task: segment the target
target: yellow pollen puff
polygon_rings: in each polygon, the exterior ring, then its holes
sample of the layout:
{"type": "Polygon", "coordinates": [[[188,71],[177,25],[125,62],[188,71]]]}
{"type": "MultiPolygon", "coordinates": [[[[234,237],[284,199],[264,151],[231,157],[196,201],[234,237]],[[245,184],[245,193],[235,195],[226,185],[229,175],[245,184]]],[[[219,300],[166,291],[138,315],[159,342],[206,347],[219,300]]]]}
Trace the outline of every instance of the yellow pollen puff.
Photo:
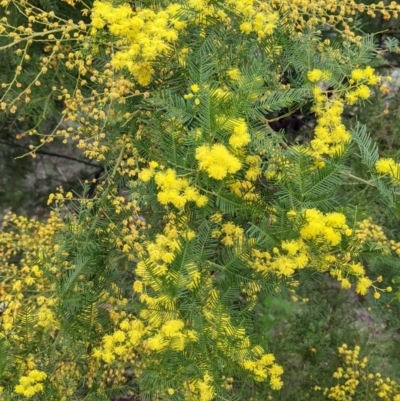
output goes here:
{"type": "Polygon", "coordinates": [[[240,31],[245,34],[249,34],[251,33],[253,28],[251,23],[249,22],[243,22],[240,26],[240,31]]]}
{"type": "MultiPolygon", "coordinates": [[[[157,199],[161,204],[166,205],[170,203],[179,209],[182,209],[188,201],[194,201],[198,207],[202,207],[207,203],[208,199],[204,195],[200,195],[197,189],[189,186],[189,181],[184,178],[181,178],[177,176],[175,171],[171,169],[167,169],[166,171],[159,171],[154,176],[157,186],[160,190],[157,195],[157,199]]],[[[145,172],[144,178],[146,179],[153,173],[149,172],[145,172]]],[[[139,173],[139,179],[141,176],[139,173]]]]}
{"type": "Polygon", "coordinates": [[[230,153],[224,145],[220,144],[216,144],[212,146],[206,145],[197,148],[196,151],[195,157],[199,162],[199,166],[200,170],[206,171],[209,177],[218,180],[224,179],[229,173],[233,174],[240,170],[241,166],[241,162],[235,156],[230,153]]]}
{"type": "Polygon", "coordinates": [[[144,181],[142,182],[147,182],[149,181],[154,177],[155,173],[154,169],[150,168],[151,169],[145,168],[143,169],[142,169],[138,176],[140,180],[144,181]]]}
{"type": "Polygon", "coordinates": [[[248,144],[251,140],[247,125],[244,119],[238,119],[234,124],[233,129],[233,133],[230,138],[229,140],[229,144],[235,149],[240,148],[248,144]]]}
{"type": "Polygon", "coordinates": [[[321,80],[323,76],[323,71],[318,69],[313,69],[315,70],[310,71],[307,73],[307,77],[310,82],[317,82],[321,80]]]}
{"type": "Polygon", "coordinates": [[[400,183],[400,164],[395,162],[393,159],[389,158],[382,158],[376,162],[375,167],[378,173],[382,175],[386,175],[390,177],[392,182],[396,184],[400,183]]]}
{"type": "Polygon", "coordinates": [[[363,277],[358,280],[356,287],[356,292],[361,295],[366,295],[368,291],[372,284],[372,282],[369,278],[363,277]]]}
{"type": "Polygon", "coordinates": [[[196,84],[192,84],[190,88],[193,93],[195,93],[199,92],[200,89],[198,85],[196,84]]]}
{"type": "Polygon", "coordinates": [[[174,336],[176,334],[181,331],[184,327],[184,322],[181,320],[171,320],[167,322],[162,326],[161,331],[165,336],[170,337],[174,336]]]}
{"type": "Polygon", "coordinates": [[[368,86],[364,85],[360,85],[357,89],[356,88],[355,95],[359,98],[364,100],[369,98],[371,94],[371,92],[368,86]]]}
{"type": "Polygon", "coordinates": [[[239,80],[240,76],[240,70],[237,68],[232,68],[227,71],[227,75],[232,81],[236,81],[239,80]]]}

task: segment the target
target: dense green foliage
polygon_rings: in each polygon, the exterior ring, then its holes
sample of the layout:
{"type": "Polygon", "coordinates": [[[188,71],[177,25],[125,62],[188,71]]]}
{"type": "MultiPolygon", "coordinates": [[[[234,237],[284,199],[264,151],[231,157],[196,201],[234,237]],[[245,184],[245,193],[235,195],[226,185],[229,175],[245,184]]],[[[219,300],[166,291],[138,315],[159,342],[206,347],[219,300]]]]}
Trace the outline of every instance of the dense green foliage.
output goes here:
{"type": "Polygon", "coordinates": [[[400,242],[396,229],[400,215],[400,165],[392,153],[380,155],[379,113],[392,117],[389,108],[372,106],[389,92],[391,78],[379,74],[378,64],[398,48],[395,40],[362,33],[360,25],[368,26],[362,11],[371,16],[396,17],[400,7],[396,3],[364,5],[346,1],[340,6],[333,1],[310,4],[305,1],[204,0],[115,2],[37,4],[3,0],[0,49],[10,61],[4,68],[1,105],[5,126],[23,142],[33,137],[28,155],[35,156],[53,141],[76,146],[98,170],[96,178],[74,188],[59,188],[50,195],[48,219],[41,221],[7,213],[0,237],[0,399],[107,400],[123,395],[151,400],[358,400],[400,400],[398,347],[400,242]],[[296,117],[306,121],[299,131],[284,124],[296,117]],[[350,117],[357,111],[360,121],[350,117]]]}

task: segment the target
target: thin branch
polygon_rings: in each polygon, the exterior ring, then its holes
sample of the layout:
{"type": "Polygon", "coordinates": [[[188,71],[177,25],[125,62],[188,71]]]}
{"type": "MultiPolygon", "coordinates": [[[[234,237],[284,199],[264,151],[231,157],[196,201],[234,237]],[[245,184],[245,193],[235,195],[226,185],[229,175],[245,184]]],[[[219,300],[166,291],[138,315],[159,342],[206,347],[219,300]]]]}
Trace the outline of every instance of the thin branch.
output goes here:
{"type": "MultiPolygon", "coordinates": [[[[100,165],[91,163],[91,162],[84,160],[79,159],[69,156],[56,153],[52,152],[49,152],[41,150],[38,150],[34,153],[50,156],[52,156],[69,160],[73,161],[87,165],[94,167],[101,167],[100,165]]],[[[0,144],[3,144],[12,147],[17,147],[22,148],[25,150],[29,149],[27,147],[16,143],[12,143],[0,140],[0,144]]]]}
{"type": "MultiPolygon", "coordinates": [[[[354,179],[365,184],[374,188],[377,188],[376,185],[375,185],[370,181],[365,180],[350,173],[346,173],[344,174],[350,178],[354,179]]],[[[393,194],[397,196],[400,195],[400,192],[393,192],[393,194]]]]}

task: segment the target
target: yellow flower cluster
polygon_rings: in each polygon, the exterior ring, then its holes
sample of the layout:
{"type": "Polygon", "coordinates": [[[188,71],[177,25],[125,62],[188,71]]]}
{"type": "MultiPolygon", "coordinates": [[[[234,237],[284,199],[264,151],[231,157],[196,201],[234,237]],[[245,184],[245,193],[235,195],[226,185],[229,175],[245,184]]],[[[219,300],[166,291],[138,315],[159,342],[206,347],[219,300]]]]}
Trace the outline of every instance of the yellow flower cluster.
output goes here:
{"type": "MultiPolygon", "coordinates": [[[[343,153],[344,146],[351,141],[351,137],[342,121],[341,117],[344,109],[344,101],[335,95],[328,99],[328,92],[324,90],[318,85],[313,88],[314,105],[312,109],[315,113],[317,117],[317,124],[315,128],[315,136],[311,143],[311,148],[313,152],[313,156],[320,159],[324,155],[332,156],[343,153]]],[[[374,74],[374,69],[369,66],[364,69],[357,69],[352,72],[352,78],[350,82],[355,87],[346,92],[345,98],[348,104],[353,104],[359,99],[368,99],[371,93],[368,85],[374,85],[380,81],[380,77],[374,74]]],[[[329,79],[329,72],[324,71],[317,69],[308,72],[308,79],[312,82],[329,79]]]]}
{"type": "Polygon", "coordinates": [[[315,103],[313,109],[317,117],[317,124],[315,128],[315,137],[311,141],[311,147],[314,157],[319,158],[324,155],[333,156],[333,155],[342,153],[346,144],[350,141],[350,135],[342,122],[341,117],[344,109],[344,105],[341,99],[333,97],[329,99],[326,92],[325,92],[317,85],[313,90],[313,94],[315,103]]]}
{"type": "MultiPolygon", "coordinates": [[[[371,280],[367,277],[360,277],[357,283],[356,288],[356,292],[361,295],[365,295],[367,294],[369,289],[372,285],[372,280],[371,280]]],[[[358,271],[354,272],[354,269],[353,272],[355,275],[364,274],[364,269],[362,269],[362,273],[358,273],[358,271]]],[[[360,267],[358,266],[362,267],[358,264],[352,266],[360,267]]],[[[345,279],[341,282],[343,288],[343,281],[345,281],[345,279]]]]}
{"type": "MultiPolygon", "coordinates": [[[[186,94],[182,97],[187,100],[190,99],[194,97],[194,94],[196,94],[200,91],[200,87],[196,84],[192,84],[190,87],[191,93],[186,94]]],[[[194,102],[196,106],[200,104],[200,99],[198,98],[196,98],[194,102]]]]}
{"type": "Polygon", "coordinates": [[[234,324],[226,307],[221,302],[221,293],[215,288],[211,288],[207,297],[206,303],[203,309],[203,314],[209,325],[207,330],[212,338],[217,341],[217,347],[224,355],[234,363],[238,362],[246,371],[250,372],[255,380],[260,382],[269,380],[271,387],[275,390],[279,390],[282,385],[281,377],[283,373],[283,368],[279,365],[274,363],[275,359],[273,354],[268,353],[259,345],[252,345],[250,338],[246,334],[246,330],[242,327],[234,324]]]}
{"type": "Polygon", "coordinates": [[[206,171],[209,177],[218,180],[222,180],[229,174],[233,174],[240,170],[242,166],[240,160],[230,153],[224,145],[220,144],[211,145],[204,145],[197,148],[196,151],[195,157],[199,162],[199,166],[200,170],[206,171]]]}
{"type": "MultiPolygon", "coordinates": [[[[272,274],[289,277],[293,275],[296,270],[309,266],[321,271],[329,271],[332,276],[340,282],[342,288],[347,289],[351,288],[350,278],[357,279],[356,292],[361,295],[366,295],[373,282],[365,274],[365,270],[360,263],[351,262],[351,248],[354,254],[354,243],[349,244],[349,252],[344,253],[340,248],[343,236],[350,237],[353,233],[346,223],[346,218],[342,213],[334,212],[324,214],[316,209],[306,209],[300,214],[294,211],[288,211],[289,221],[296,221],[294,228],[299,234],[300,238],[296,240],[284,241],[280,244],[280,248],[276,247],[271,252],[262,252],[256,249],[252,249],[252,256],[256,259],[249,265],[256,271],[263,274],[272,274]],[[318,245],[319,251],[314,253],[313,248],[318,245]]],[[[375,298],[379,298],[380,293],[376,292],[375,298]]],[[[388,288],[380,291],[392,291],[388,288]]],[[[393,247],[398,246],[394,243],[393,247]]],[[[375,291],[378,289],[374,286],[375,291]]]]}
{"type": "MultiPolygon", "coordinates": [[[[399,256],[400,256],[400,243],[393,240],[389,240],[382,228],[382,227],[375,224],[369,219],[365,219],[359,223],[358,221],[354,234],[354,238],[358,241],[357,245],[360,251],[366,243],[375,247],[375,249],[379,249],[384,255],[388,255],[392,252],[399,256]]],[[[380,297],[380,293],[376,291],[377,287],[374,286],[375,291],[373,296],[378,299],[380,297]]],[[[389,286],[384,289],[380,288],[379,290],[382,291],[391,292],[393,288],[389,286]]],[[[363,294],[366,295],[366,288],[363,288],[363,294]]],[[[366,280],[371,281],[365,277],[364,282],[366,280]]],[[[375,281],[380,282],[379,278],[375,281]]],[[[371,282],[368,286],[371,286],[371,282]]]]}
{"type": "Polygon", "coordinates": [[[185,393],[185,401],[211,401],[215,398],[216,392],[215,394],[215,389],[213,383],[213,378],[207,373],[203,375],[202,380],[195,380],[188,382],[184,391],[185,393]]]}
{"type": "Polygon", "coordinates": [[[305,240],[309,240],[328,244],[332,246],[338,245],[342,239],[342,235],[350,236],[353,233],[346,223],[346,218],[343,214],[335,212],[325,214],[316,209],[308,209],[304,211],[305,221],[300,230],[300,236],[305,240]]]}
{"type": "Polygon", "coordinates": [[[235,378],[231,377],[222,376],[222,378],[224,381],[224,383],[220,386],[223,388],[229,391],[231,391],[233,388],[234,379],[235,378]]]}
{"type": "MultiPolygon", "coordinates": [[[[210,0],[187,0],[183,6],[177,3],[171,3],[166,9],[155,11],[150,8],[138,8],[135,12],[130,6],[125,4],[114,6],[108,1],[95,1],[92,10],[92,35],[96,34],[98,30],[107,26],[110,33],[119,38],[118,49],[113,56],[110,64],[117,69],[127,68],[141,86],[147,86],[151,81],[154,73],[153,63],[156,58],[171,53],[174,43],[178,40],[179,32],[185,29],[192,24],[203,27],[215,23],[225,22],[229,20],[226,7],[240,17],[240,31],[245,34],[256,33],[259,40],[274,33],[280,15],[264,5],[260,5],[253,0],[229,0],[224,4],[218,5],[210,4],[210,0]]],[[[178,51],[178,58],[184,64],[182,52],[178,51]]]]}
{"type": "Polygon", "coordinates": [[[359,99],[363,100],[367,99],[371,96],[371,92],[369,86],[378,84],[381,80],[381,76],[375,75],[374,68],[368,66],[364,69],[360,69],[358,68],[352,71],[351,75],[350,84],[354,84],[354,88],[346,92],[345,96],[346,100],[349,105],[353,105],[359,99]]]}
{"type": "Polygon", "coordinates": [[[400,163],[396,163],[392,158],[381,158],[376,162],[375,167],[377,172],[382,175],[387,176],[388,176],[393,184],[399,185],[400,183],[400,163]]]}
{"type": "Polygon", "coordinates": [[[385,253],[389,253],[389,241],[382,228],[371,221],[371,219],[365,219],[359,222],[358,222],[356,227],[355,234],[355,238],[363,244],[367,242],[367,241],[372,242],[382,248],[383,248],[385,253]]]}
{"type": "Polygon", "coordinates": [[[271,9],[264,3],[260,3],[253,0],[228,0],[219,4],[213,3],[209,0],[187,0],[185,4],[195,12],[194,16],[186,16],[195,24],[203,27],[219,22],[223,22],[230,21],[227,11],[234,12],[241,22],[239,28],[242,33],[247,35],[253,33],[257,34],[259,40],[273,33],[277,25],[279,18],[279,14],[271,9]]]}
{"type": "MultiPolygon", "coordinates": [[[[143,257],[138,263],[135,272],[138,279],[134,282],[133,287],[134,291],[140,295],[140,300],[143,304],[148,306],[153,309],[157,305],[172,313],[164,315],[173,316],[172,311],[176,311],[176,299],[170,291],[162,291],[163,284],[163,280],[167,280],[172,285],[181,290],[184,289],[194,290],[198,285],[200,277],[200,271],[194,262],[187,262],[181,269],[178,275],[175,270],[170,268],[171,264],[180,250],[183,242],[190,241],[195,237],[194,232],[185,228],[177,222],[171,217],[171,224],[167,224],[164,230],[165,235],[158,234],[154,241],[146,243],[145,247],[146,249],[147,258],[143,257]],[[149,296],[149,290],[152,292],[153,296],[149,296]]],[[[142,317],[150,322],[158,321],[160,316],[156,310],[144,309],[141,313],[142,317]]]]}
{"type": "Polygon", "coordinates": [[[145,327],[142,321],[136,319],[126,318],[119,324],[119,328],[112,333],[104,336],[102,340],[102,346],[94,349],[93,356],[96,360],[101,361],[107,364],[111,364],[115,361],[131,361],[135,358],[134,350],[139,348],[146,352],[153,351],[169,350],[182,351],[186,343],[197,340],[197,334],[192,330],[183,330],[185,326],[183,320],[175,319],[166,321],[160,328],[155,330],[152,326],[145,327]]]}
{"type": "Polygon", "coordinates": [[[149,257],[148,262],[154,265],[154,268],[152,270],[153,274],[157,276],[161,276],[165,274],[167,270],[169,264],[171,264],[175,258],[175,254],[180,248],[180,243],[176,238],[172,238],[161,234],[158,234],[154,242],[149,243],[146,247],[149,257]]]}
{"type": "Polygon", "coordinates": [[[259,176],[261,175],[262,171],[261,167],[260,166],[261,162],[261,158],[258,156],[254,155],[250,155],[246,157],[246,163],[248,166],[247,170],[246,168],[245,178],[250,181],[256,181],[259,176]]]}
{"type": "Polygon", "coordinates": [[[152,162],[149,169],[143,169],[139,174],[139,179],[145,182],[149,181],[154,176],[155,181],[159,190],[157,197],[158,201],[163,205],[171,204],[180,210],[185,206],[187,202],[195,202],[198,207],[202,207],[205,206],[208,200],[205,195],[201,195],[195,187],[191,186],[187,179],[178,177],[174,169],[169,169],[155,173],[155,167],[152,167],[152,162]]]}
{"type": "Polygon", "coordinates": [[[43,393],[44,387],[42,382],[47,378],[47,374],[44,372],[35,369],[30,372],[27,376],[22,376],[19,380],[19,384],[15,386],[14,390],[16,394],[21,394],[27,398],[32,397],[41,392],[43,393]]]}
{"type": "Polygon", "coordinates": [[[227,3],[234,6],[235,11],[243,15],[244,19],[239,28],[242,33],[247,35],[252,33],[256,33],[259,40],[263,39],[263,38],[272,34],[276,28],[279,20],[279,14],[270,10],[266,4],[260,5],[258,9],[256,7],[256,2],[252,0],[227,0],[227,3]]]}
{"type": "Polygon", "coordinates": [[[364,69],[359,69],[359,68],[352,71],[351,75],[351,79],[356,82],[365,82],[369,85],[374,85],[379,83],[381,79],[381,77],[377,75],[375,75],[375,72],[373,68],[369,66],[368,66],[364,69]]]}
{"type": "Polygon", "coordinates": [[[59,191],[59,192],[50,194],[47,203],[47,205],[50,205],[53,201],[57,201],[60,205],[63,205],[65,201],[65,200],[69,200],[73,199],[73,195],[72,192],[68,192],[68,193],[64,195],[63,191],[59,191]]]}
{"type": "Polygon", "coordinates": [[[93,352],[93,356],[96,360],[100,360],[107,364],[110,364],[116,360],[130,361],[134,358],[133,347],[138,346],[143,336],[147,333],[147,329],[140,320],[126,318],[119,324],[119,328],[112,333],[104,336],[102,340],[102,346],[94,348],[93,352]]]}
{"type": "Polygon", "coordinates": [[[400,10],[400,6],[395,1],[387,2],[382,1],[371,3],[354,2],[353,0],[343,0],[339,3],[335,0],[329,0],[318,2],[313,2],[305,0],[277,0],[270,3],[283,14],[283,22],[289,24],[296,31],[301,32],[307,29],[314,28],[318,26],[325,25],[334,30],[340,29],[341,34],[348,40],[355,43],[360,44],[362,37],[356,34],[354,27],[354,15],[359,12],[364,13],[373,18],[378,15],[386,21],[392,17],[397,18],[400,10]]]}
{"type": "Polygon", "coordinates": [[[378,398],[377,399],[387,401],[400,401],[400,388],[399,384],[389,378],[383,379],[380,373],[373,374],[367,372],[369,357],[360,358],[360,347],[356,346],[352,349],[347,346],[347,344],[344,344],[338,348],[338,353],[343,365],[339,367],[333,374],[333,378],[337,379],[337,385],[323,389],[317,386],[313,389],[317,391],[323,391],[324,396],[328,399],[339,401],[347,401],[350,399],[358,399],[358,395],[364,395],[367,388],[368,393],[378,398]]]}
{"type": "Polygon", "coordinates": [[[143,168],[140,172],[138,176],[141,181],[145,182],[149,182],[154,176],[156,172],[156,168],[160,165],[157,162],[153,161],[152,160],[149,164],[149,168],[143,168]]]}
{"type": "MultiPolygon", "coordinates": [[[[257,360],[247,360],[243,362],[243,367],[247,370],[253,373],[257,381],[263,381],[269,377],[270,386],[274,390],[280,390],[283,384],[281,377],[284,371],[282,367],[274,362],[275,358],[273,354],[265,354],[260,356],[257,360]]],[[[263,352],[262,348],[260,351],[263,352]]]]}
{"type": "Polygon", "coordinates": [[[149,8],[140,9],[134,12],[130,5],[124,4],[117,6],[113,6],[109,1],[95,1],[93,5],[92,14],[92,34],[108,25],[109,32],[118,37],[122,38],[119,42],[121,50],[116,51],[112,59],[111,63],[116,69],[127,68],[131,73],[139,84],[146,87],[151,81],[153,72],[152,63],[157,56],[168,54],[171,50],[171,46],[178,38],[178,32],[185,27],[186,24],[174,17],[181,7],[179,4],[172,4],[164,10],[156,12],[149,8]]]}
{"type": "Polygon", "coordinates": [[[368,379],[372,380],[375,379],[374,384],[374,391],[377,395],[380,400],[389,401],[400,401],[400,385],[395,381],[387,377],[383,379],[381,374],[377,372],[374,376],[372,373],[368,375],[368,379]]]}
{"type": "Polygon", "coordinates": [[[231,68],[227,71],[227,75],[231,81],[235,82],[239,80],[241,76],[241,73],[239,69],[237,68],[231,68]]]}
{"type": "Polygon", "coordinates": [[[393,240],[389,240],[391,241],[389,242],[392,250],[397,256],[400,256],[400,242],[397,242],[393,240]]]}
{"type": "Polygon", "coordinates": [[[185,325],[183,321],[179,319],[173,319],[165,322],[157,332],[157,333],[148,338],[144,344],[144,347],[152,351],[172,350],[179,351],[183,351],[185,347],[188,342],[197,341],[198,338],[196,332],[193,330],[184,330],[185,325]]]}
{"type": "Polygon", "coordinates": [[[323,71],[319,69],[315,69],[313,70],[312,70],[307,73],[307,77],[310,82],[315,82],[324,81],[328,80],[331,76],[331,72],[329,71],[323,71]]]}
{"type": "Polygon", "coordinates": [[[250,266],[256,271],[265,275],[273,274],[279,276],[291,277],[296,270],[305,268],[309,262],[308,250],[306,244],[301,240],[292,240],[290,241],[283,241],[281,244],[281,250],[275,246],[272,253],[265,251],[263,252],[257,249],[253,249],[251,254],[254,260],[250,262],[250,266]]]}
{"type": "Polygon", "coordinates": [[[243,240],[243,236],[244,232],[243,228],[232,223],[233,222],[228,222],[224,224],[223,224],[221,228],[221,232],[223,235],[223,239],[222,237],[221,243],[226,246],[232,246],[236,244],[234,243],[239,243],[243,240]]]}
{"type": "MultiPolygon", "coordinates": [[[[47,293],[51,287],[48,276],[44,274],[42,262],[46,255],[53,255],[54,236],[63,224],[59,215],[52,211],[46,222],[41,222],[11,213],[7,213],[3,219],[3,227],[0,233],[0,276],[10,278],[0,283],[0,296],[2,301],[7,303],[7,307],[0,316],[0,338],[13,331],[13,335],[19,336],[22,329],[17,313],[25,301],[25,297],[29,294],[30,300],[35,306],[34,319],[39,318],[39,324],[44,323],[47,319],[40,319],[45,316],[42,314],[43,308],[53,306],[56,302],[55,297],[51,300],[41,294],[47,293]],[[15,254],[20,254],[19,264],[15,263],[15,254]],[[38,310],[36,305],[41,306],[38,310]]],[[[58,270],[50,264],[48,268],[49,273],[54,273],[58,270]]],[[[52,330],[56,330],[56,326],[45,326],[52,330]]]]}
{"type": "Polygon", "coordinates": [[[255,192],[256,188],[253,184],[252,182],[244,180],[243,181],[237,180],[235,181],[229,185],[230,191],[245,201],[250,203],[253,202],[260,200],[260,195],[256,193],[255,192]]]}
{"type": "Polygon", "coordinates": [[[269,156],[268,166],[264,174],[264,175],[267,180],[274,179],[278,181],[282,179],[283,174],[289,172],[292,164],[285,156],[283,153],[276,149],[271,152],[270,158],[269,156]]]}
{"type": "Polygon", "coordinates": [[[229,144],[235,149],[241,148],[249,143],[251,138],[250,139],[250,134],[249,134],[247,125],[244,119],[239,119],[234,123],[233,128],[233,132],[229,140],[229,144]]]}
{"type": "Polygon", "coordinates": [[[38,320],[37,325],[44,328],[59,328],[59,324],[55,318],[54,314],[51,309],[50,309],[45,305],[41,307],[37,313],[38,320]]]}

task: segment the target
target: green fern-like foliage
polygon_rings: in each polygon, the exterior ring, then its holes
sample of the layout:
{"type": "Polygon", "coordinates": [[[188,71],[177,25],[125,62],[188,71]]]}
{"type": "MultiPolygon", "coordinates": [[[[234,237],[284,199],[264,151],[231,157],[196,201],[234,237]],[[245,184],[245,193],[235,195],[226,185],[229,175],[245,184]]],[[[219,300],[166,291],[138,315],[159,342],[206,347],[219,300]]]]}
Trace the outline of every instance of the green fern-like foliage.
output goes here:
{"type": "MultiPolygon", "coordinates": [[[[331,275],[344,290],[353,287],[363,297],[372,289],[372,280],[360,263],[377,240],[363,233],[356,205],[343,203],[343,182],[354,178],[348,165],[359,149],[374,186],[381,190],[389,207],[396,207],[393,186],[375,174],[378,152],[363,128],[358,127],[350,133],[341,121],[345,105],[366,100],[380,79],[368,65],[378,51],[371,37],[326,41],[316,28],[295,26],[287,19],[290,11],[265,1],[244,11],[242,1],[214,1],[205,15],[202,2],[183,1],[176,4],[148,1],[139,4],[96,2],[91,9],[92,27],[77,23],[59,34],[76,31],[77,45],[62,67],[66,74],[75,74],[75,86],[59,88],[65,107],[63,114],[77,127],[54,133],[74,142],[90,158],[103,165],[103,174],[91,183],[87,182],[82,193],[59,190],[48,199],[54,210],[45,224],[9,215],[0,239],[2,261],[14,277],[4,277],[8,306],[0,320],[5,333],[0,339],[0,353],[8,361],[11,350],[20,358],[14,368],[0,362],[0,382],[7,396],[68,400],[98,400],[137,395],[144,400],[217,400],[265,399],[282,387],[283,368],[270,349],[273,334],[259,325],[266,313],[264,300],[295,293],[305,277],[331,275]],[[284,131],[274,132],[271,124],[303,108],[315,115],[314,135],[310,143],[290,144],[284,131]],[[264,30],[253,30],[260,23],[264,30]]],[[[387,240],[378,251],[394,256],[395,247],[387,240]]]]}

